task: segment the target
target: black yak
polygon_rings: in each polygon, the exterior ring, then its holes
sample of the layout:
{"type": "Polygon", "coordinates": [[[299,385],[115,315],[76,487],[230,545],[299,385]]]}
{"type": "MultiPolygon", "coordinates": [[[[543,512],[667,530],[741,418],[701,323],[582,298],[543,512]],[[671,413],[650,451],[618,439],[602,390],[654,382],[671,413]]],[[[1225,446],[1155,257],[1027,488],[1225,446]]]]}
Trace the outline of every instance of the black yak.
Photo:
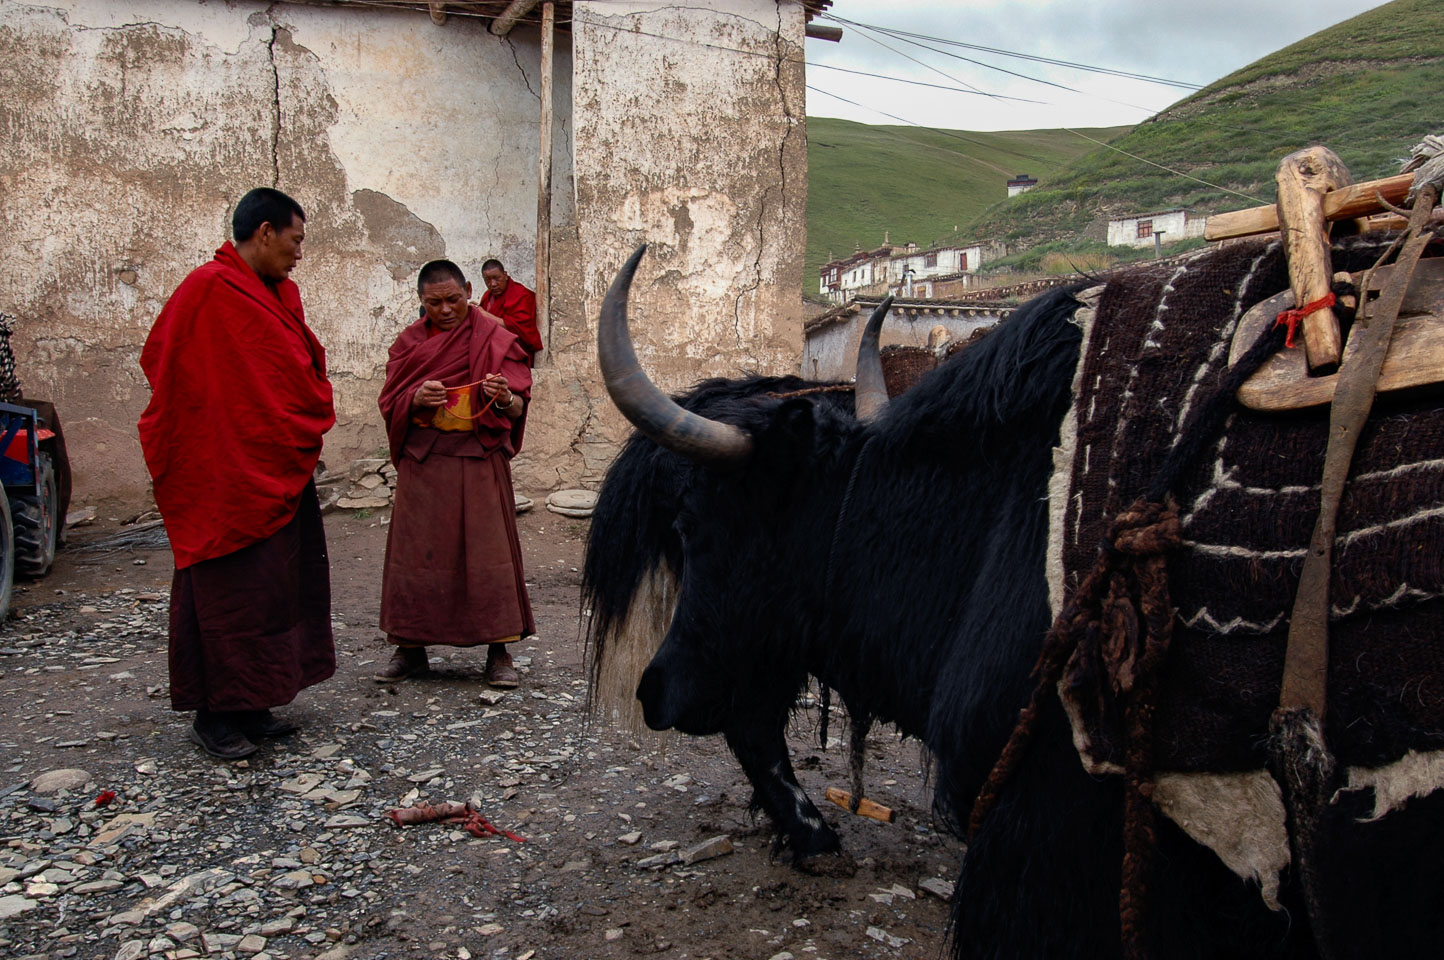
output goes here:
{"type": "MultiPolygon", "coordinates": [[[[670,583],[676,608],[636,690],[649,726],[697,735],[725,734],[792,853],[803,861],[835,851],[837,841],[790,775],[780,736],[788,711],[811,675],[837,691],[857,719],[886,721],[925,744],[935,763],[935,814],[959,835],[1033,688],[1032,671],[1054,613],[1044,561],[1050,550],[1050,480],[1080,367],[1079,287],[1056,290],[1025,305],[976,346],[940,367],[868,423],[823,393],[781,398],[799,385],[710,381],[678,406],[645,380],[625,334],[626,295],[640,252],[619,273],[603,307],[600,350],[612,397],[640,430],[608,473],[595,514],[585,576],[598,659],[615,655],[619,627],[652,578],[670,583]]],[[[1286,863],[1268,876],[1252,875],[1168,819],[1157,818],[1142,930],[1120,931],[1123,778],[1084,766],[1062,701],[1045,690],[1026,751],[967,847],[953,903],[953,950],[956,958],[1118,958],[1126,946],[1160,958],[1410,956],[1434,949],[1442,932],[1433,905],[1444,891],[1443,794],[1416,787],[1404,811],[1369,819],[1383,781],[1354,783],[1336,799],[1340,835],[1330,852],[1338,915],[1320,949],[1301,892],[1286,863]]],[[[1202,669],[1165,672],[1166,687],[1188,688],[1204,706],[1159,713],[1159,753],[1185,769],[1219,770],[1241,778],[1262,767],[1269,703],[1277,701],[1278,620],[1250,610],[1288,610],[1291,549],[1218,548],[1250,554],[1244,587],[1233,586],[1245,613],[1220,626],[1199,594],[1211,545],[1194,543],[1188,567],[1170,561],[1181,633],[1211,642],[1180,647],[1173,661],[1202,669]],[[1203,767],[1186,756],[1191,728],[1209,709],[1257,734],[1232,738],[1203,767]],[[1260,650],[1271,684],[1209,683],[1260,650]]],[[[1203,256],[1196,268],[1154,268],[1133,286],[1115,279],[1089,303],[1126,304],[1144,289],[1153,300],[1148,344],[1158,355],[1127,369],[1166,369],[1179,359],[1156,349],[1183,305],[1226,333],[1242,311],[1286,285],[1277,244],[1203,256]]],[[[1389,682],[1372,695],[1346,694],[1329,724],[1345,762],[1377,767],[1438,744],[1443,692],[1389,682]]],[[[1351,673],[1366,674],[1369,655],[1398,660],[1404,653],[1365,645],[1373,632],[1410,629],[1398,612],[1405,589],[1375,582],[1341,613],[1351,673]]],[[[1216,382],[1222,365],[1214,349],[1174,396],[1135,396],[1132,382],[1101,385],[1130,406],[1109,442],[1155,422],[1182,421],[1200,385],[1216,382]]],[[[1177,492],[1196,517],[1243,489],[1220,445],[1177,492]]],[[[1432,524],[1444,511],[1444,482],[1398,495],[1432,524]]],[[[1442,605],[1444,565],[1427,560],[1429,580],[1407,585],[1421,610],[1442,605]]],[[[1109,481],[1142,488],[1167,450],[1143,454],[1109,481]]],[[[1366,240],[1337,253],[1336,265],[1366,265],[1380,247],[1366,240]]],[[[1292,543],[1299,531],[1271,529],[1263,516],[1259,534],[1292,543]]],[[[1384,405],[1377,421],[1431,405],[1416,399],[1409,411],[1384,405]]],[[[1381,427],[1375,447],[1405,443],[1381,427]]],[[[1269,492],[1292,497],[1308,481],[1269,492]]]]}

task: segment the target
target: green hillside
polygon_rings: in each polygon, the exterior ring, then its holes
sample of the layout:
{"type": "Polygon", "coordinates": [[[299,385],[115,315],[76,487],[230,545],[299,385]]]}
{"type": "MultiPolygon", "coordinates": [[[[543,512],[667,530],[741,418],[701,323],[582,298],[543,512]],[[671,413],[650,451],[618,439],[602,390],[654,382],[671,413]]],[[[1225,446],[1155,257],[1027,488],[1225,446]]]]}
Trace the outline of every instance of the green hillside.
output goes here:
{"type": "Polygon", "coordinates": [[[1357,181],[1397,174],[1399,160],[1423,135],[1440,130],[1439,112],[1427,103],[1444,85],[1444,4],[1436,0],[1396,0],[1272,54],[1216,82],[1109,143],[1119,151],[1097,148],[1034,190],[1008,204],[996,204],[970,225],[971,231],[1027,246],[1060,239],[1102,241],[1108,216],[1182,206],[1202,212],[1220,212],[1274,201],[1274,174],[1282,156],[1317,142],[1337,152],[1357,181]],[[1218,186],[1210,186],[1185,178],[1180,172],[1218,186]],[[1144,160],[1172,168],[1177,174],[1151,165],[1144,160]]]}
{"type": "MultiPolygon", "coordinates": [[[[981,133],[927,129],[905,126],[875,126],[828,118],[808,118],[809,191],[807,225],[809,230],[803,291],[816,294],[819,268],[832,255],[847,256],[857,247],[874,248],[882,244],[885,230],[895,244],[913,241],[925,246],[973,219],[1006,194],[1006,181],[1023,172],[1043,181],[1094,147],[1087,140],[1063,131],[1016,131],[981,133]]],[[[1097,139],[1112,138],[1128,128],[1110,128],[1082,131],[1097,139]]]]}
{"type": "Polygon", "coordinates": [[[875,126],[809,117],[808,244],[804,292],[815,294],[818,268],[831,250],[837,257],[880,244],[886,229],[895,243],[913,240],[924,245],[951,234],[956,223],[965,237],[1003,240],[1024,253],[1008,259],[1022,268],[1036,268],[1043,250],[1063,264],[1092,256],[1091,268],[1102,266],[1107,217],[1183,206],[1207,214],[1273,202],[1275,170],[1283,155],[1318,142],[1337,152],[1358,181],[1391,175],[1413,144],[1444,127],[1428,100],[1444,85],[1444,1],[1396,0],[1257,60],[1131,129],[981,133],[875,126]],[[1039,188],[1007,200],[1003,181],[1021,171],[1039,178],[1039,188]],[[1077,133],[1108,143],[1114,150],[1090,143],[1077,133]]]}

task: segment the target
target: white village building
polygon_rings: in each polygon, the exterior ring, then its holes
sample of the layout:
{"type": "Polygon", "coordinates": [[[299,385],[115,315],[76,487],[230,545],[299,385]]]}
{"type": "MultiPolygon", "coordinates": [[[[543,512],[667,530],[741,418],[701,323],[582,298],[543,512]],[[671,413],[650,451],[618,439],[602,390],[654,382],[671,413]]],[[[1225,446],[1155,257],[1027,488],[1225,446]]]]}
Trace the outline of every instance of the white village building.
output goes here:
{"type": "Polygon", "coordinates": [[[939,278],[962,279],[961,286],[968,286],[967,276],[975,273],[983,263],[1005,255],[1003,244],[974,242],[933,246],[925,250],[910,242],[900,247],[889,244],[885,236],[884,245],[873,250],[856,252],[848,258],[831,261],[820,268],[819,293],[834,303],[844,303],[864,293],[891,294],[903,297],[931,297],[931,281],[939,278]]]}
{"type": "Polygon", "coordinates": [[[1152,247],[1155,243],[1155,236],[1161,236],[1161,242],[1168,243],[1204,235],[1206,217],[1193,215],[1181,207],[1170,210],[1110,218],[1108,225],[1107,243],[1111,246],[1152,247]]]}

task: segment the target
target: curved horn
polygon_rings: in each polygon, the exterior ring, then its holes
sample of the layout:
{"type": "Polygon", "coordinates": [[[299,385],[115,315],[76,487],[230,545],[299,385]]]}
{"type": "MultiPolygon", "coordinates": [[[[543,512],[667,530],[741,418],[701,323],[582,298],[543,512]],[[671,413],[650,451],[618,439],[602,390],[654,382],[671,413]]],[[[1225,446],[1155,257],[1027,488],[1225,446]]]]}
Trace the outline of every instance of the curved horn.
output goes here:
{"type": "Polygon", "coordinates": [[[647,247],[644,243],[632,254],[614,279],[603,301],[598,330],[598,357],[607,390],[616,406],[635,426],[661,446],[697,462],[718,463],[738,461],[747,457],[753,448],[751,438],[738,427],[705,418],[682,408],[650,381],[637,360],[629,333],[626,313],[628,293],[636,268],[647,247]]]}
{"type": "Polygon", "coordinates": [[[894,297],[889,294],[870,315],[861,336],[858,351],[854,398],[855,415],[861,422],[871,422],[879,416],[889,401],[879,353],[879,335],[884,320],[893,302],[894,297]]]}

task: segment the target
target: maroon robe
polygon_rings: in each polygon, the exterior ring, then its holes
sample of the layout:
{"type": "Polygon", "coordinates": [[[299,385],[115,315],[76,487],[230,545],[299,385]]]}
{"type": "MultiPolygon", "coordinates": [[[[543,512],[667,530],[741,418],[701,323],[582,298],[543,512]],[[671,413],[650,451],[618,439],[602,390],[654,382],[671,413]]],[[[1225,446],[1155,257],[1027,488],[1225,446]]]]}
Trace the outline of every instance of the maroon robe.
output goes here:
{"type": "MultiPolygon", "coordinates": [[[[379,405],[387,423],[392,459],[399,471],[383,576],[380,626],[393,644],[469,646],[508,640],[534,631],[535,624],[524,581],[509,463],[521,444],[526,414],[514,421],[489,408],[465,432],[442,431],[428,425],[433,411],[415,412],[410,405],[415,391],[425,380],[437,380],[450,387],[474,383],[491,374],[502,373],[515,394],[528,399],[532,382],[526,352],[516,338],[473,307],[464,321],[451,331],[435,333],[424,318],[406,328],[392,347],[379,405]]],[[[479,388],[473,395],[473,410],[486,405],[479,388]]]]}
{"type": "Polygon", "coordinates": [[[326,545],[312,475],[321,450],[322,436],[335,421],[322,346],[307,325],[295,282],[264,283],[228,241],[209,263],[191,272],[169,299],[149,334],[140,362],[154,393],[139,423],[140,439],[175,558],[170,615],[169,659],[172,708],[179,710],[259,710],[290,703],[300,690],[330,677],[335,669],[326,545]]]}

